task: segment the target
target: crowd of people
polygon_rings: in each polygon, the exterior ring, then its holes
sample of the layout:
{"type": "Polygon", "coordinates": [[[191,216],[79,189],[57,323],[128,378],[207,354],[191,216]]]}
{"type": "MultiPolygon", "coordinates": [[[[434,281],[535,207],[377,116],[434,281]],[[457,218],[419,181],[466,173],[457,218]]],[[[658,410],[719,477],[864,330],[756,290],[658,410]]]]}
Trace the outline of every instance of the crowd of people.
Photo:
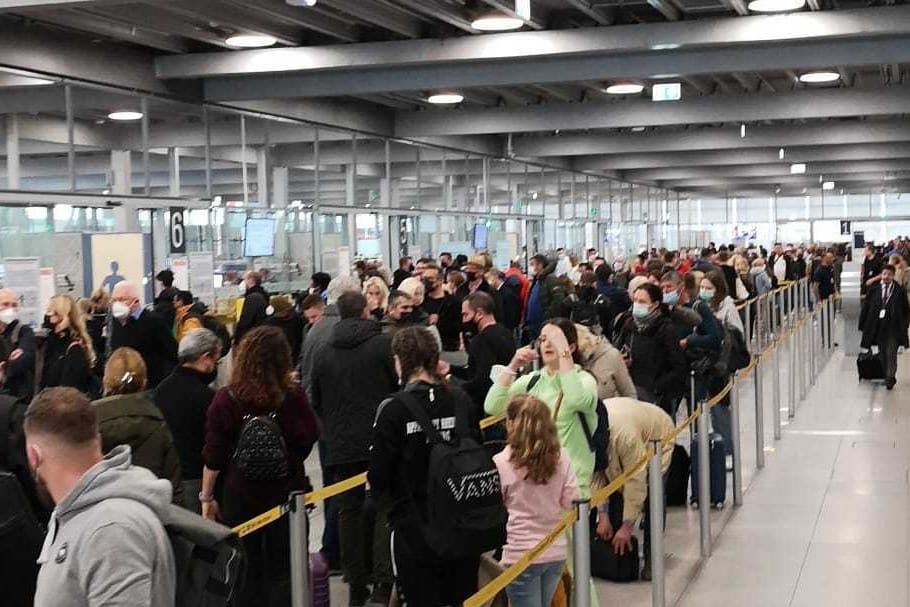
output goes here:
{"type": "MultiPolygon", "coordinates": [[[[174,604],[175,565],[156,513],[170,502],[232,527],[285,502],[292,490],[312,490],[304,462],[317,449],[324,486],[365,472],[369,482],[327,500],[320,558],[345,577],[351,607],[388,605],[394,590],[404,604],[425,607],[459,604],[476,591],[480,553],[501,548],[501,563],[510,565],[548,533],[576,497],[585,497],[624,473],[655,440],[673,430],[680,406],[714,393],[745,363],[736,355],[746,349],[743,304],[786,281],[809,277],[818,301],[839,292],[844,250],[776,244],[769,250],[712,244],[698,251],[646,250],[631,264],[619,255],[609,262],[590,249],[582,261],[559,249],[553,256],[539,254],[497,269],[488,254],[400,260],[394,274],[374,262],[358,261],[349,275],[313,274],[311,288],[295,298],[267,292],[260,272],[245,274],[233,334],[190,293],[175,288],[173,273],[162,270],[154,303],[144,308],[138,287],[124,280],[81,301],[57,294],[47,304],[45,322],[38,334],[19,320],[18,294],[0,289],[0,421],[5,421],[0,469],[15,473],[34,517],[49,530],[40,554],[17,550],[22,567],[7,569],[35,605],[174,604]],[[456,467],[456,455],[440,455],[453,444],[491,477],[448,506],[463,509],[447,526],[471,519],[489,533],[452,533],[458,540],[439,541],[439,493],[432,489],[442,466],[456,467]],[[505,416],[504,424],[481,431],[478,422],[486,415],[505,416]],[[218,379],[227,359],[230,376],[218,379]]],[[[864,265],[864,334],[891,359],[907,337],[907,240],[889,244],[890,264],[868,247],[864,265]]],[[[243,537],[248,573],[235,605],[290,605],[290,569],[287,517],[243,537]]],[[[646,472],[641,470],[597,516],[591,528],[619,554],[630,550],[639,523],[650,533],[646,472]]],[[[506,591],[514,607],[549,605],[566,564],[568,540],[553,543],[506,591]]],[[[715,430],[732,446],[728,402],[711,410],[715,430]]],[[[652,575],[646,540],[642,579],[652,575]]]]}

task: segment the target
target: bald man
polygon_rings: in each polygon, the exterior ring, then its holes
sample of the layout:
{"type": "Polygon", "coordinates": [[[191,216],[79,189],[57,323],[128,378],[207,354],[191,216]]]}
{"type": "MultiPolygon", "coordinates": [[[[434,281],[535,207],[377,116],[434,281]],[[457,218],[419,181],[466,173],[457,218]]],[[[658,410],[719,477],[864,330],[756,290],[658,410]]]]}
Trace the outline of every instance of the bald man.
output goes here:
{"type": "Polygon", "coordinates": [[[6,381],[2,392],[21,398],[30,400],[33,395],[34,387],[34,375],[36,355],[36,345],[34,333],[31,328],[21,323],[19,319],[20,299],[17,293],[10,289],[0,289],[0,337],[6,340],[11,352],[6,362],[6,381]]]}
{"type": "Polygon", "coordinates": [[[141,354],[147,367],[149,388],[153,388],[171,373],[177,362],[177,344],[170,329],[159,315],[151,310],[144,310],[139,299],[139,292],[135,285],[125,280],[115,284],[112,295],[111,314],[113,318],[109,334],[111,352],[121,347],[131,347],[141,354]]]}

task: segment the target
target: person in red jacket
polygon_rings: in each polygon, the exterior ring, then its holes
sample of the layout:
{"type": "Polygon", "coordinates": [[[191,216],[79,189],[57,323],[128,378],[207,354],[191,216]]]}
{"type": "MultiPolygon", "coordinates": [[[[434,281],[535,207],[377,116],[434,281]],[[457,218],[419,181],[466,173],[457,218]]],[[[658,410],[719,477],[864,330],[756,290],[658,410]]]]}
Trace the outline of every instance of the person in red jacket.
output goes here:
{"type": "Polygon", "coordinates": [[[510,261],[510,267],[505,272],[506,282],[513,281],[518,283],[519,289],[518,288],[521,305],[521,313],[520,318],[524,318],[524,312],[530,290],[531,283],[525,274],[521,270],[519,261],[517,259],[510,261]]]}

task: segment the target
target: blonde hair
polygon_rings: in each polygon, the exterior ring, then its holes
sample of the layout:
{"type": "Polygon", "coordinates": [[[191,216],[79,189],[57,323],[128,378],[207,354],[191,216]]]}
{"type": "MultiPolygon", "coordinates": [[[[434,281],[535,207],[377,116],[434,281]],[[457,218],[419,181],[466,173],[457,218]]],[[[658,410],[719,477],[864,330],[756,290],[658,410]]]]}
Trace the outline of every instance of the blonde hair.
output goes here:
{"type": "Polygon", "coordinates": [[[369,287],[375,287],[380,291],[379,309],[383,311],[387,308],[389,290],[388,286],[384,280],[377,276],[372,276],[363,283],[362,292],[366,298],[369,287]]]}
{"type": "Polygon", "coordinates": [[[105,366],[104,375],[102,382],[105,396],[137,393],[145,390],[147,383],[147,370],[143,358],[136,350],[126,347],[122,347],[115,350],[111,355],[105,366]]]}
{"type": "Polygon", "coordinates": [[[765,261],[763,258],[759,257],[754,260],[753,259],[752,266],[754,268],[760,268],[766,266],[765,261]]]}
{"type": "Polygon", "coordinates": [[[414,302],[415,306],[421,305],[426,295],[425,289],[420,278],[413,276],[407,278],[399,285],[398,290],[408,294],[414,302]],[[417,301],[416,292],[419,290],[424,291],[420,301],[417,301]]]}
{"type": "Polygon", "coordinates": [[[735,255],[732,259],[734,268],[737,273],[747,273],[749,270],[749,265],[747,260],[741,255],[735,255]]]}
{"type": "Polygon", "coordinates": [[[525,470],[527,479],[539,484],[546,484],[555,473],[559,462],[561,451],[557,429],[550,410],[544,402],[532,396],[520,395],[512,398],[508,403],[506,409],[507,431],[507,441],[511,450],[510,461],[515,467],[525,470]]]}
{"type": "Polygon", "coordinates": [[[49,301],[48,310],[61,318],[60,324],[55,328],[56,332],[61,333],[69,329],[73,339],[81,345],[90,367],[94,367],[96,360],[92,339],[88,333],[85,322],[85,314],[81,306],[76,304],[72,298],[67,295],[62,294],[53,296],[49,301]]]}

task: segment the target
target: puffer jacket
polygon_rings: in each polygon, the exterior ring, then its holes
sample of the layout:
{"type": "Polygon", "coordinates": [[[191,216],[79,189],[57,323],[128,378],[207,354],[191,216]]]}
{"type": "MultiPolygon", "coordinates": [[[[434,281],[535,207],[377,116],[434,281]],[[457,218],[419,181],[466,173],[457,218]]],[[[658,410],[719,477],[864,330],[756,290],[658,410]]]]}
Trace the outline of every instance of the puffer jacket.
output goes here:
{"type": "Polygon", "coordinates": [[[604,399],[624,396],[625,397],[635,398],[637,394],[635,387],[628,370],[619,352],[607,339],[601,337],[596,340],[593,346],[581,353],[584,358],[582,365],[597,381],[598,399],[604,399]]]}
{"type": "Polygon", "coordinates": [[[179,457],[169,428],[162,413],[150,398],[147,392],[111,396],[95,401],[94,406],[102,439],[102,449],[105,454],[118,445],[130,445],[132,454],[132,463],[148,469],[160,478],[170,480],[173,488],[174,503],[183,504],[182,475],[179,457]]]}

